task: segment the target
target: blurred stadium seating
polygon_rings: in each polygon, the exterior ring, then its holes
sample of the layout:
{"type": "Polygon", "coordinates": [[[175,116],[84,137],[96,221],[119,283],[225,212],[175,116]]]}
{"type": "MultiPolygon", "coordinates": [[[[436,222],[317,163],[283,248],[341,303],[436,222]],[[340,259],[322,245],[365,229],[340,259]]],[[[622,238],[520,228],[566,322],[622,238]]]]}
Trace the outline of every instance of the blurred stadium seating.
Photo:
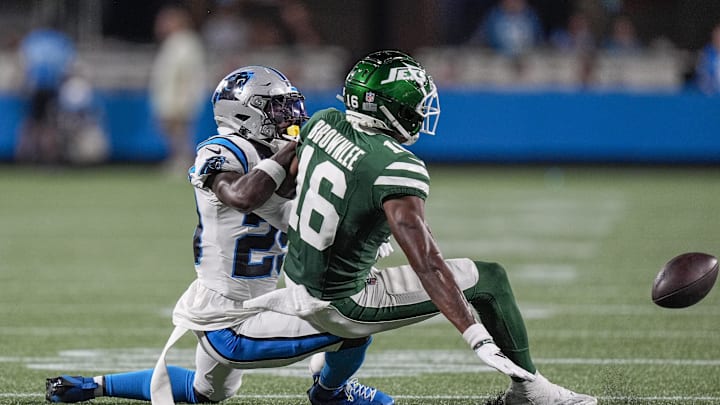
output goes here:
{"type": "MultiPolygon", "coordinates": [[[[441,23],[421,25],[413,36],[401,35],[407,24],[385,28],[366,23],[369,16],[359,11],[349,25],[338,21],[341,11],[336,3],[325,0],[309,4],[323,23],[316,27],[325,30],[323,43],[278,43],[228,52],[221,46],[208,46],[209,72],[206,85],[209,95],[220,77],[239,66],[253,64],[271,65],[286,73],[307,96],[309,111],[329,106],[342,107],[335,99],[348,68],[359,55],[381,46],[411,50],[434,77],[441,91],[440,136],[415,146],[425,159],[449,162],[527,162],[544,161],[676,163],[720,163],[720,118],[720,97],[702,94],[693,87],[692,71],[696,49],[686,49],[658,34],[660,40],[632,52],[617,52],[600,47],[577,51],[555,49],[546,44],[514,58],[481,46],[471,46],[439,36],[424,43],[422,39],[441,28],[441,23]]],[[[109,139],[111,161],[157,161],[165,157],[166,147],[148,112],[147,87],[157,47],[148,31],[144,40],[124,40],[102,33],[107,17],[102,8],[113,7],[117,13],[118,3],[90,2],[27,3],[12,0],[0,7],[0,31],[8,33],[19,26],[22,18],[33,19],[48,13],[62,16],[77,40],[81,72],[95,87],[102,110],[103,127],[109,139]]],[[[0,103],[3,107],[0,128],[0,161],[12,161],[20,123],[25,112],[16,47],[20,37],[16,34],[14,42],[7,38],[0,48],[0,103]]],[[[196,130],[196,142],[215,130],[208,102],[196,130]]],[[[212,9],[213,0],[186,2],[200,12],[212,9]]],[[[348,10],[367,11],[373,7],[357,0],[347,4],[348,10]]],[[[551,10],[564,12],[577,2],[567,1],[551,10]]],[[[439,7],[432,2],[423,1],[416,4],[427,11],[439,7]]],[[[397,11],[409,3],[403,0],[389,8],[397,11]]],[[[644,10],[632,1],[627,1],[628,10],[644,10]]],[[[720,14],[720,8],[703,3],[709,10],[720,14]]],[[[711,11],[703,20],[706,26],[713,20],[711,11]]],[[[156,8],[165,3],[159,0],[147,3],[156,8]]],[[[649,18],[644,14],[639,14],[636,21],[649,18]]],[[[145,16],[146,27],[153,18],[145,16]]],[[[482,2],[485,8],[496,2],[482,2]]],[[[254,4],[250,1],[229,3],[254,4]]],[[[268,1],[261,4],[284,4],[268,1]]]]}
{"type": "Polygon", "coordinates": [[[624,89],[652,91],[678,91],[683,87],[682,75],[684,66],[681,54],[674,50],[658,51],[646,51],[630,54],[618,54],[608,51],[600,51],[593,55],[593,77],[590,83],[583,83],[579,70],[586,55],[548,50],[538,50],[525,55],[520,59],[515,59],[487,50],[481,50],[464,47],[436,47],[419,49],[417,56],[432,74],[440,86],[448,87],[503,88],[556,88],[577,89],[587,86],[597,89],[624,89]]]}
{"type": "MultiPolygon", "coordinates": [[[[519,61],[487,50],[462,47],[428,47],[418,49],[415,55],[431,73],[440,87],[453,88],[550,88],[578,89],[585,86],[581,81],[578,72],[583,55],[546,50],[536,51],[526,55],[519,61]],[[523,71],[518,74],[518,62],[523,64],[523,71]]],[[[276,67],[287,74],[303,89],[314,90],[336,89],[344,78],[348,64],[352,63],[348,52],[337,46],[316,47],[279,47],[248,51],[238,55],[211,54],[209,90],[216,84],[216,80],[235,66],[262,64],[276,67]]],[[[594,69],[591,87],[597,89],[617,89],[666,92],[679,91],[683,86],[684,59],[681,52],[669,50],[660,52],[645,51],[641,53],[617,55],[610,52],[598,52],[594,57],[594,69]]],[[[113,90],[146,89],[156,47],[135,45],[80,49],[79,56],[84,71],[98,89],[113,90]]],[[[0,52],[0,91],[13,91],[18,86],[15,57],[11,51],[0,52]]]]}

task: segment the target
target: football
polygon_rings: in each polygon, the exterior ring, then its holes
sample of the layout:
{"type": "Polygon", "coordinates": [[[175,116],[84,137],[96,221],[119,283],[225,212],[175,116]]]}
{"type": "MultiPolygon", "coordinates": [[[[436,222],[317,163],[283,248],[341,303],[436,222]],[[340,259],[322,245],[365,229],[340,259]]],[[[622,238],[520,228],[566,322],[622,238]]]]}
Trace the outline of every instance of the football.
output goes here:
{"type": "Polygon", "coordinates": [[[681,254],[673,258],[664,265],[655,278],[652,289],[652,299],[655,304],[667,308],[684,308],[697,303],[707,295],[715,283],[718,273],[718,260],[715,256],[705,253],[694,252],[681,254]]]}

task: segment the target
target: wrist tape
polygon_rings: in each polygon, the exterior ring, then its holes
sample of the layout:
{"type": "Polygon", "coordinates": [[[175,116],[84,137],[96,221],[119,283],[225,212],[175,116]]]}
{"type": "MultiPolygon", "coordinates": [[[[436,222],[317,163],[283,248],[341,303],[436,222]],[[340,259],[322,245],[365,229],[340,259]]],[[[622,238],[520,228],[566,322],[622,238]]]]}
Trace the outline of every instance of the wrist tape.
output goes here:
{"type": "Polygon", "coordinates": [[[270,159],[263,159],[259,164],[255,166],[255,169],[260,170],[264,172],[270,176],[276,185],[275,189],[277,190],[284,180],[287,174],[284,168],[278,163],[274,160],[270,159]]]}
{"type": "Polygon", "coordinates": [[[465,340],[470,346],[474,350],[484,344],[493,342],[492,336],[491,336],[483,325],[479,323],[475,323],[469,327],[464,331],[462,335],[465,340]]]}

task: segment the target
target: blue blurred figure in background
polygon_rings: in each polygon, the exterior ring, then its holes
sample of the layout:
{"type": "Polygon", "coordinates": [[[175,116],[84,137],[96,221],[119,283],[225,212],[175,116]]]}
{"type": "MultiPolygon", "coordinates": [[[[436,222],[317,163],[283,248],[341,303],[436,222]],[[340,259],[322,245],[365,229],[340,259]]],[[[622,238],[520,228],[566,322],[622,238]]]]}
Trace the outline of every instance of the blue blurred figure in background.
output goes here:
{"type": "Polygon", "coordinates": [[[103,127],[103,119],[104,111],[100,104],[92,84],[80,68],[76,67],[67,76],[60,88],[58,97],[57,122],[60,142],[63,147],[63,162],[78,165],[86,165],[106,162],[109,155],[109,141],[103,127]]]}
{"type": "Polygon", "coordinates": [[[705,46],[701,52],[697,69],[697,73],[698,85],[703,92],[709,94],[720,94],[720,22],[713,27],[711,35],[710,43],[705,46]]]}
{"type": "Polygon", "coordinates": [[[620,54],[629,55],[636,54],[642,50],[642,44],[637,35],[635,26],[631,18],[626,15],[619,15],[613,20],[609,36],[604,44],[605,49],[614,54],[620,54]]]}
{"type": "Polygon", "coordinates": [[[58,111],[58,99],[61,86],[71,71],[76,57],[76,51],[73,42],[66,34],[55,28],[51,26],[34,29],[22,40],[19,50],[24,75],[23,92],[29,97],[29,108],[28,117],[23,125],[16,152],[16,159],[21,162],[54,164],[62,161],[64,147],[61,143],[57,129],[58,111]]]}
{"type": "Polygon", "coordinates": [[[524,53],[539,45],[543,38],[543,34],[539,18],[534,9],[524,0],[501,0],[499,4],[492,8],[488,14],[472,35],[469,41],[470,45],[477,45],[483,43],[504,54],[515,57],[524,53]]]}

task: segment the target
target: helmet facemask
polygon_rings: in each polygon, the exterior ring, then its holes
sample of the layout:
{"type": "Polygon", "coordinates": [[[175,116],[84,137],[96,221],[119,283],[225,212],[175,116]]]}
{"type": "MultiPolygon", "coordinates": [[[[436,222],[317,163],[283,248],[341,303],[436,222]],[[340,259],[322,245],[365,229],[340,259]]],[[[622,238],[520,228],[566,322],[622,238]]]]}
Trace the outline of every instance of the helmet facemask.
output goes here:
{"type": "Polygon", "coordinates": [[[287,128],[293,125],[300,125],[308,119],[304,103],[304,96],[298,93],[291,93],[282,95],[267,97],[255,96],[257,97],[254,101],[259,99],[258,104],[262,105],[261,110],[264,116],[263,122],[260,130],[260,134],[263,138],[270,139],[277,139],[281,138],[281,133],[287,128]]]}
{"type": "Polygon", "coordinates": [[[437,90],[433,82],[429,79],[430,91],[425,93],[423,98],[414,110],[402,107],[397,109],[397,119],[386,106],[382,105],[378,108],[386,117],[395,131],[399,133],[404,140],[401,144],[408,145],[412,145],[419,139],[420,133],[431,135],[435,134],[440,112],[439,101],[437,90]]]}
{"type": "Polygon", "coordinates": [[[440,110],[438,93],[434,82],[430,81],[431,91],[427,93],[416,109],[417,113],[423,118],[422,124],[419,132],[425,134],[434,136],[439,120],[440,110]]]}

